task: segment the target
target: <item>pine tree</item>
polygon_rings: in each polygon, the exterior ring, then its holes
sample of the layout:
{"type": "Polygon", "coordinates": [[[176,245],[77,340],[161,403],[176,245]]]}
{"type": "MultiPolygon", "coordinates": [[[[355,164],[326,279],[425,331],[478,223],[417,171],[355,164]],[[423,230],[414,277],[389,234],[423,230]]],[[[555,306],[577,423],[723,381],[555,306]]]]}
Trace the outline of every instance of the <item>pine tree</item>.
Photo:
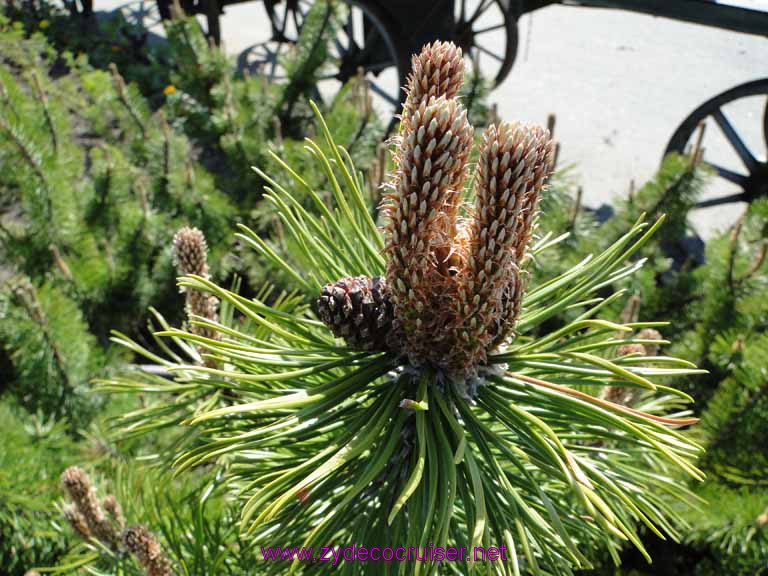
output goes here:
{"type": "Polygon", "coordinates": [[[104,369],[117,351],[103,352],[109,327],[117,325],[134,332],[139,325],[136,313],[150,302],[175,302],[170,251],[156,248],[167,243],[174,223],[194,222],[207,231],[218,256],[222,253],[222,225],[234,215],[231,204],[213,186],[213,180],[204,170],[188,165],[192,146],[184,136],[173,131],[160,111],[153,115],[135,87],[127,84],[116,67],[109,73],[92,69],[85,61],[65,57],[70,72],[55,80],[48,73],[56,57],[39,35],[29,42],[1,16],[3,61],[0,70],[0,153],[3,163],[17,167],[0,175],[0,185],[7,200],[0,222],[0,253],[4,267],[13,273],[0,302],[0,343],[13,364],[9,388],[24,407],[58,417],[67,416],[74,430],[84,424],[98,406],[87,392],[89,380],[104,369]]]}
{"type": "MultiPolygon", "coordinates": [[[[246,298],[199,275],[182,277],[179,285],[213,295],[223,303],[219,321],[196,319],[197,324],[221,334],[220,340],[171,327],[158,316],[158,353],[119,334],[115,340],[161,364],[174,379],[133,371],[100,381],[103,391],[150,394],[146,407],[119,420],[126,434],[171,431],[183,420],[189,427],[164,458],[175,458],[177,475],[208,465],[221,472],[220,482],[240,498],[244,534],[250,546],[283,541],[306,545],[353,541],[361,545],[477,546],[503,543],[511,558],[507,564],[474,564],[476,573],[565,573],[590,565],[597,549],[606,550],[617,560],[622,541],[628,541],[644,551],[637,524],[680,538],[678,518],[669,501],[687,502],[691,494],[674,472],[702,478],[692,462],[699,449],[676,428],[696,422],[685,415],[685,395],[657,380],[700,372],[679,359],[615,354],[619,345],[649,342],[614,337],[660,325],[643,321],[611,322],[595,315],[621,298],[621,293],[599,296],[598,291],[626,280],[643,266],[631,259],[660,225],[638,222],[596,257],[547,280],[533,274],[502,342],[470,339],[472,355],[447,357],[455,347],[465,348],[462,326],[500,326],[520,275],[491,284],[501,307],[487,318],[473,297],[460,309],[442,308],[450,322],[429,335],[423,320],[438,312],[447,293],[472,290],[472,282],[495,282],[494,269],[475,275],[502,250],[524,265],[558,246],[535,232],[537,199],[547,173],[549,144],[545,131],[520,125],[503,129],[505,146],[486,148],[500,165],[515,160],[514,170],[478,179],[480,209],[464,211],[455,188],[465,181],[463,149],[472,145],[461,105],[447,95],[413,105],[413,114],[403,126],[394,154],[395,171],[384,217],[387,233],[381,234],[365,200],[365,188],[344,149],[337,146],[316,108],[324,146],[308,141],[309,155],[330,183],[334,203],[327,205],[296,171],[286,167],[296,186],[308,192],[310,207],[265,172],[269,193],[295,250],[285,256],[244,226],[238,236],[294,279],[302,292],[295,296],[246,298]],[[358,306],[345,287],[367,284],[386,274],[394,315],[406,333],[395,350],[385,345],[366,351],[333,337],[334,315],[327,316],[330,327],[310,316],[311,302],[328,295],[328,282],[344,284],[341,305],[358,306]],[[598,397],[605,386],[623,386],[644,391],[633,408],[598,397]],[[217,362],[215,368],[188,361],[198,348],[217,362]],[[439,147],[456,151],[453,163],[432,155],[439,147]],[[551,331],[546,321],[575,313],[551,331]],[[441,342],[430,350],[423,343],[436,336],[441,342]],[[427,261],[411,257],[424,250],[427,261]],[[490,217],[476,230],[472,223],[490,217]]],[[[355,562],[344,566],[350,573],[443,572],[452,569],[438,562],[390,565],[355,562]]],[[[290,564],[274,563],[270,573],[288,572],[290,564]]],[[[452,567],[468,573],[470,564],[461,561],[452,567]]]]}

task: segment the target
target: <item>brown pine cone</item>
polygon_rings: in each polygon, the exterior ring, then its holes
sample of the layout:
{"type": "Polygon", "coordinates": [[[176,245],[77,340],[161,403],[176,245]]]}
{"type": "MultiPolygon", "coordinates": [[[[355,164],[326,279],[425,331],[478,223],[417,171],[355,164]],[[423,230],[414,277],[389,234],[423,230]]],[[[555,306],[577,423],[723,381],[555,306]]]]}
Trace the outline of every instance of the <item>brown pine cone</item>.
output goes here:
{"type": "Polygon", "coordinates": [[[331,330],[336,337],[343,338],[351,348],[369,351],[384,351],[397,349],[397,341],[393,306],[385,278],[360,276],[341,279],[325,286],[316,302],[319,317],[331,330]]]}

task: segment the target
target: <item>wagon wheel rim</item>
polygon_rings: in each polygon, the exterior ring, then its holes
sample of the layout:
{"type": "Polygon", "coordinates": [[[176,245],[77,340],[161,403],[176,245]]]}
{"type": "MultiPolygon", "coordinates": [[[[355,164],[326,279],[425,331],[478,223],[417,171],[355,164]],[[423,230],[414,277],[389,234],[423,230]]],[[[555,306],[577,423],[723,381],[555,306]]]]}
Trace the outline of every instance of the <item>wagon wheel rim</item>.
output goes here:
{"type": "Polygon", "coordinates": [[[162,27],[162,18],[156,2],[149,0],[134,0],[118,6],[114,11],[121,13],[127,23],[144,30],[149,30],[162,27]]]}
{"type": "Polygon", "coordinates": [[[290,52],[297,43],[307,12],[311,6],[311,0],[263,0],[262,3],[270,25],[270,37],[252,45],[241,52],[238,57],[238,68],[242,70],[247,69],[253,73],[263,75],[271,82],[279,82],[287,79],[287,75],[281,63],[281,59],[290,52]]]}
{"type": "Polygon", "coordinates": [[[768,150],[768,100],[767,98],[763,118],[763,131],[764,141],[766,145],[766,149],[768,150]]]}
{"type": "Polygon", "coordinates": [[[700,208],[715,206],[736,202],[750,202],[760,197],[768,196],[768,100],[762,113],[762,126],[763,138],[766,149],[766,160],[759,159],[733,124],[730,116],[722,109],[728,104],[740,99],[761,96],[768,96],[768,79],[762,79],[737,86],[714,97],[697,108],[684,120],[671,137],[664,155],[672,152],[685,153],[688,145],[700,124],[708,119],[712,120],[740,161],[740,167],[735,170],[724,167],[719,162],[702,161],[707,165],[721,178],[739,187],[739,192],[700,201],[696,206],[700,208]]]}
{"type": "Polygon", "coordinates": [[[508,6],[506,10],[501,0],[456,0],[454,40],[471,60],[478,62],[481,71],[490,69],[493,71],[491,75],[495,86],[499,85],[508,75],[515,60],[517,49],[517,17],[508,6]],[[492,48],[489,41],[493,33],[505,35],[503,50],[492,48]]]}

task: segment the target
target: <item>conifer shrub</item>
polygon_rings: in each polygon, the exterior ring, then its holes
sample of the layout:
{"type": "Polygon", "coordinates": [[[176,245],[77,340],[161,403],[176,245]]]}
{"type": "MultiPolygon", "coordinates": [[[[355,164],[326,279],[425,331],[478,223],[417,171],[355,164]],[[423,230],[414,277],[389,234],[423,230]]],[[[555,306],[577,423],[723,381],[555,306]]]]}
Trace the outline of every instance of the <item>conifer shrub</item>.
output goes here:
{"type": "MultiPolygon", "coordinates": [[[[643,211],[653,214],[665,211],[673,224],[666,233],[651,239],[645,252],[649,260],[628,285],[629,302],[614,304],[614,313],[630,322],[647,315],[670,318],[673,322],[659,329],[662,339],[656,344],[661,354],[683,358],[707,370],[706,374],[676,376],[674,384],[697,399],[694,409],[701,414],[702,422],[691,433],[691,438],[706,448],[699,465],[707,475],[706,483],[691,486],[700,502],[683,513],[688,526],[681,544],[664,543],[649,533],[644,537],[655,556],[667,558],[660,566],[648,567],[640,555],[624,552],[626,569],[661,576],[683,572],[699,575],[765,573],[767,552],[764,514],[768,499],[764,478],[768,469],[762,448],[768,440],[768,413],[765,406],[765,377],[767,365],[765,333],[768,325],[768,305],[764,297],[768,279],[766,252],[768,245],[768,203],[760,198],[748,206],[735,224],[708,239],[705,246],[696,238],[690,219],[696,200],[700,198],[711,175],[706,166],[688,158],[669,156],[655,179],[615,207],[615,214],[602,224],[560,190],[549,195],[543,226],[552,231],[564,223],[572,230],[555,259],[538,258],[542,272],[552,267],[567,267],[607,244],[643,211]]],[[[613,574],[612,566],[599,573],[613,574]]]]}
{"type": "Polygon", "coordinates": [[[56,479],[70,461],[82,458],[81,448],[67,435],[65,421],[55,422],[36,416],[17,413],[3,401],[0,405],[0,426],[3,432],[2,450],[0,450],[0,567],[3,573],[12,576],[21,576],[34,566],[54,566],[65,556],[72,543],[68,538],[57,537],[53,526],[60,518],[55,504],[59,498],[56,479]]]}
{"type": "Polygon", "coordinates": [[[136,313],[152,302],[159,306],[178,299],[172,286],[173,271],[168,244],[174,227],[191,221],[207,231],[217,255],[223,256],[226,241],[222,226],[236,216],[232,202],[214,187],[212,177],[194,164],[194,150],[186,137],[172,130],[161,111],[153,114],[134,87],[126,84],[116,67],[110,73],[92,69],[84,60],[68,57],[69,73],[54,80],[49,74],[53,54],[40,36],[29,42],[3,18],[0,114],[0,156],[4,165],[15,167],[2,173],[0,183],[5,201],[0,230],[0,251],[8,279],[1,297],[0,338],[14,367],[11,387],[22,405],[58,417],[67,416],[72,426],[79,426],[89,419],[88,380],[105,368],[109,356],[102,351],[110,327],[117,324],[135,333],[141,323],[136,313]]]}
{"type": "MultiPolygon", "coordinates": [[[[605,250],[551,277],[531,273],[543,254],[556,252],[561,238],[536,232],[540,197],[545,195],[553,148],[545,129],[504,123],[488,128],[479,143],[478,166],[471,178],[466,163],[475,141],[466,114],[456,95],[463,71],[460,50],[437,42],[415,57],[401,127],[392,150],[394,168],[386,184],[379,228],[350,155],[336,142],[315,106],[322,144],[307,140],[308,161],[327,178],[333,202],[325,202],[298,171],[276,158],[294,183],[289,187],[263,170],[268,199],[275,207],[292,250],[279,254],[260,235],[241,225],[238,238],[292,277],[300,291],[291,295],[246,297],[201,275],[183,275],[178,282],[185,290],[215,297],[222,304],[217,316],[190,313],[187,329],[175,328],[157,316],[158,352],[116,332],[115,341],[159,363],[165,374],[132,371],[99,381],[102,391],[145,395],[148,404],[115,422],[128,437],[164,431],[180,439],[162,456],[180,476],[210,466],[241,509],[241,532],[248,545],[464,546],[505,545],[506,564],[426,561],[409,564],[354,562],[343,567],[349,573],[567,573],[590,566],[599,549],[618,559],[623,543],[629,542],[647,556],[638,526],[679,539],[684,525],[672,503],[688,504],[692,496],[679,475],[702,479],[694,461],[701,448],[679,429],[694,423],[685,406],[691,397],[668,384],[673,377],[701,372],[689,362],[654,354],[659,339],[641,330],[661,328],[664,322],[603,320],[599,315],[625,296],[617,288],[643,267],[634,257],[662,223],[638,220],[605,250]],[[634,391],[632,403],[604,391],[618,387],[634,391]],[[548,320],[571,314],[554,329],[546,329],[548,320]],[[621,346],[647,344],[642,353],[621,346]]],[[[323,565],[296,562],[270,563],[268,573],[323,572],[323,565]]]]}
{"type": "MultiPolygon", "coordinates": [[[[170,243],[175,229],[192,224],[205,232],[216,271],[224,279],[237,269],[245,278],[245,292],[269,275],[278,285],[292,282],[285,274],[279,276],[247,254],[232,254],[228,226],[235,221],[250,221],[259,230],[276,219],[272,207],[259,205],[263,180],[251,167],[276,164],[264,151],[271,148],[287,160],[296,156],[303,145],[283,136],[281,127],[265,120],[274,117],[286,88],[268,85],[263,78],[238,76],[221,50],[207,42],[195,19],[180,15],[167,23],[169,43],[146,48],[153,62],[169,64],[167,81],[160,99],[141,93],[151,86],[131,83],[115,63],[96,59],[105,69],[93,66],[84,52],[59,51],[53,46],[87,50],[71,27],[84,25],[76,19],[67,23],[44,2],[35,13],[18,14],[11,5],[4,10],[20,20],[0,16],[0,161],[15,168],[0,175],[3,202],[0,217],[0,258],[4,290],[0,296],[0,345],[4,354],[5,388],[27,409],[67,418],[74,431],[97,412],[100,402],[88,392],[89,380],[125,359],[120,349],[107,348],[109,329],[117,327],[134,337],[142,333],[149,302],[173,320],[180,318],[170,243]]],[[[327,109],[334,128],[355,149],[355,158],[372,163],[383,130],[373,114],[363,80],[358,79],[340,92],[327,109]]],[[[329,37],[325,28],[307,25],[301,43],[325,43],[329,37]]],[[[124,33],[123,28],[96,28],[91,48],[99,54],[101,39],[124,33]]],[[[293,66],[309,73],[299,60],[310,59],[314,70],[324,64],[310,49],[297,53],[293,66]]],[[[279,232],[271,242],[278,253],[286,248],[279,232]]],[[[312,186],[325,186],[323,174],[311,179],[312,186]]],[[[142,81],[134,68],[126,68],[133,78],[142,81]]]]}

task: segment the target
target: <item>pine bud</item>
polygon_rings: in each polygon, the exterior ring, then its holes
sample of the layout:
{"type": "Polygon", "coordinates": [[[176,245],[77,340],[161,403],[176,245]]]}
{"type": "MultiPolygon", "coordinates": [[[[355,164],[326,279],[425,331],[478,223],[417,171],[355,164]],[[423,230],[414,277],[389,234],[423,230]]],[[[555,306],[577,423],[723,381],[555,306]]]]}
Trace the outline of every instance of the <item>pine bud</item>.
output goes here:
{"type": "MultiPolygon", "coordinates": [[[[201,231],[192,227],[183,227],[174,235],[172,254],[174,264],[181,275],[196,275],[207,279],[210,275],[207,260],[208,249],[205,237],[201,231]]],[[[187,292],[186,303],[188,316],[193,315],[214,321],[218,320],[218,312],[219,300],[215,296],[190,288],[187,292]]],[[[214,339],[218,338],[218,332],[200,326],[192,325],[190,331],[194,334],[214,339]]]]}
{"type": "Polygon", "coordinates": [[[122,535],[122,540],[125,548],[135,555],[141,566],[145,569],[147,576],[170,576],[174,573],[172,569],[170,560],[165,556],[159,544],[153,535],[143,526],[139,525],[126,529],[122,535]]]}
{"type": "Polygon", "coordinates": [[[620,386],[608,386],[603,388],[600,396],[602,399],[612,403],[624,406],[631,407],[636,403],[640,395],[640,391],[636,388],[620,386]]]}
{"type": "Polygon", "coordinates": [[[173,239],[173,248],[172,252],[173,262],[179,273],[183,275],[195,275],[208,278],[209,274],[207,259],[207,253],[208,249],[205,237],[201,231],[196,228],[190,227],[182,227],[175,235],[173,239]]]}
{"type": "Polygon", "coordinates": [[[105,544],[116,549],[119,539],[118,533],[107,518],[100,504],[95,490],[88,475],[79,467],[73,466],[66,469],[62,474],[61,478],[62,484],[73,503],[74,507],[84,520],[88,528],[88,532],[105,544]]]}
{"type": "Polygon", "coordinates": [[[636,344],[630,343],[628,344],[623,344],[618,347],[617,352],[618,356],[624,356],[632,354],[639,354],[645,356],[647,355],[646,347],[642,344],[636,344]]]}
{"type": "Polygon", "coordinates": [[[336,337],[343,338],[351,348],[373,351],[395,350],[399,344],[396,332],[393,306],[385,277],[361,277],[345,278],[325,286],[316,302],[319,317],[331,330],[336,337]]]}
{"type": "Polygon", "coordinates": [[[452,292],[450,274],[445,265],[444,253],[449,252],[454,240],[452,231],[454,215],[465,176],[465,168],[472,141],[472,130],[466,118],[466,113],[456,101],[439,98],[419,106],[411,117],[411,132],[405,136],[399,153],[394,192],[386,197],[384,209],[388,220],[387,230],[389,258],[387,276],[395,307],[395,316],[405,331],[407,351],[413,356],[442,356],[435,341],[446,337],[445,330],[447,307],[439,300],[449,299],[452,292]]]}

